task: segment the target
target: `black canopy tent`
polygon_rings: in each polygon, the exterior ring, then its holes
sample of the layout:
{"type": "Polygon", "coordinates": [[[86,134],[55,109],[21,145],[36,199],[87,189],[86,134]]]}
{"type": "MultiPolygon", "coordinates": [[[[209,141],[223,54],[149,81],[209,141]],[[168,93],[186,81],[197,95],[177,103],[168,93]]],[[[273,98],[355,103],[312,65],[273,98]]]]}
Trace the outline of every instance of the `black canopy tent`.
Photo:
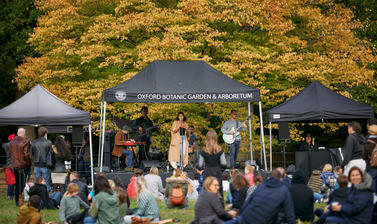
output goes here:
{"type": "MultiPolygon", "coordinates": [[[[101,124],[100,165],[100,171],[102,171],[105,125],[106,109],[107,102],[132,102],[155,103],[193,103],[222,102],[248,102],[248,111],[250,117],[250,102],[259,101],[260,118],[262,122],[262,114],[259,89],[250,87],[230,78],[212,67],[203,61],[161,61],[157,60],[150,64],[132,78],[114,87],[107,89],[102,92],[101,112],[101,124]]],[[[249,120],[250,143],[251,151],[251,159],[253,158],[252,153],[251,121],[249,120]]],[[[265,152],[264,143],[263,129],[262,128],[261,141],[265,152]]]]}
{"type": "MultiPolygon", "coordinates": [[[[90,148],[91,160],[91,167],[93,167],[92,154],[91,126],[90,119],[90,113],[88,112],[82,111],[72,107],[38,84],[32,90],[8,106],[0,110],[0,125],[22,125],[39,126],[43,125],[56,126],[79,125],[89,125],[90,148]]],[[[93,170],[91,173],[92,182],[93,184],[93,170]]]]}
{"type": "MultiPolygon", "coordinates": [[[[287,101],[263,113],[264,115],[265,121],[268,121],[270,125],[270,153],[272,152],[271,137],[271,122],[309,122],[313,123],[324,122],[335,122],[370,118],[374,116],[374,112],[372,106],[357,102],[341,95],[323,85],[319,81],[314,81],[309,85],[287,101]]],[[[272,159],[270,155],[270,163],[272,159]]]]}

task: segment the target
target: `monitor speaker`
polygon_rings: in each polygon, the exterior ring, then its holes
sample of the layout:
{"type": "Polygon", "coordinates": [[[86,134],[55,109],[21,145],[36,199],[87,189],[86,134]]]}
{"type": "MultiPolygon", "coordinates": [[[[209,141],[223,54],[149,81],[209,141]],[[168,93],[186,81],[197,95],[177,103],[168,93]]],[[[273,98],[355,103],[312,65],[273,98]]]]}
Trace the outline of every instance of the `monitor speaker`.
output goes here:
{"type": "Polygon", "coordinates": [[[278,123],[279,133],[279,140],[286,140],[290,139],[289,123],[287,122],[280,122],[278,123]]]}
{"type": "Polygon", "coordinates": [[[145,171],[151,170],[149,169],[154,166],[158,168],[160,168],[160,162],[157,160],[142,160],[140,164],[140,169],[142,169],[145,171]]]}
{"type": "Polygon", "coordinates": [[[73,126],[72,129],[72,144],[75,145],[80,145],[80,147],[83,143],[84,134],[83,130],[83,126],[73,126]]]}

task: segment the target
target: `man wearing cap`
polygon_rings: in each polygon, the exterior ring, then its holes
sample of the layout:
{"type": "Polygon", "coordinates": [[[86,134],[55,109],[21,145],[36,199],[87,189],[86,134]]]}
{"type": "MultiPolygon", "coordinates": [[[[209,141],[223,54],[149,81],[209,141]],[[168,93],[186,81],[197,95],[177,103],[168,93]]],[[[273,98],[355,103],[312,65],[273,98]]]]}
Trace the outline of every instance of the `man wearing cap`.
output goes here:
{"type": "Polygon", "coordinates": [[[310,136],[312,135],[308,133],[308,134],[305,135],[305,142],[302,143],[299,149],[299,151],[303,151],[316,150],[318,149],[318,147],[315,143],[315,141],[314,137],[310,136]]]}
{"type": "Polygon", "coordinates": [[[122,130],[118,131],[115,137],[115,141],[113,150],[112,155],[118,157],[122,157],[120,156],[125,155],[128,157],[127,162],[127,170],[132,170],[133,164],[133,151],[129,150],[128,147],[125,146],[125,142],[131,141],[135,141],[133,140],[129,140],[128,134],[132,131],[132,128],[127,125],[122,126],[122,130]]]}

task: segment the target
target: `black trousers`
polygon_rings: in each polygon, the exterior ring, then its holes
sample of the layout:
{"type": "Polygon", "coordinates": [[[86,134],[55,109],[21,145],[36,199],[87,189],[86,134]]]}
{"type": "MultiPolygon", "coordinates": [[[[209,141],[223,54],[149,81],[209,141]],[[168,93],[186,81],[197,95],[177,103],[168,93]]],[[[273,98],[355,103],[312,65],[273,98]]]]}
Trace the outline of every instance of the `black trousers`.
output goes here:
{"type": "Polygon", "coordinates": [[[15,198],[16,204],[18,204],[20,195],[21,195],[25,186],[26,172],[26,168],[14,168],[14,173],[16,181],[15,186],[15,198]]]}

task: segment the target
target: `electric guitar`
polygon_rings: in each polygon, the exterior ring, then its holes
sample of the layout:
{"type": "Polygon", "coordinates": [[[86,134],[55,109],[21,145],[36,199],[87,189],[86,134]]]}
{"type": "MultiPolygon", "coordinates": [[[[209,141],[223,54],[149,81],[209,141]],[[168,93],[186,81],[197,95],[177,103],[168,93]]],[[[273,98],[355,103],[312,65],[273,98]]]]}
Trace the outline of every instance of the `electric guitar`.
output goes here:
{"type": "Polygon", "coordinates": [[[230,131],[232,131],[235,133],[231,134],[223,134],[223,138],[224,142],[228,144],[232,144],[235,141],[236,137],[240,135],[239,129],[240,130],[243,126],[241,125],[252,117],[249,117],[243,121],[239,127],[235,129],[233,126],[230,131]]]}
{"type": "Polygon", "coordinates": [[[171,122],[173,120],[171,119],[166,119],[166,120],[156,125],[146,128],[142,128],[142,130],[140,131],[138,131],[137,136],[140,136],[138,137],[149,135],[150,131],[155,128],[160,126],[165,123],[171,122]]]}

